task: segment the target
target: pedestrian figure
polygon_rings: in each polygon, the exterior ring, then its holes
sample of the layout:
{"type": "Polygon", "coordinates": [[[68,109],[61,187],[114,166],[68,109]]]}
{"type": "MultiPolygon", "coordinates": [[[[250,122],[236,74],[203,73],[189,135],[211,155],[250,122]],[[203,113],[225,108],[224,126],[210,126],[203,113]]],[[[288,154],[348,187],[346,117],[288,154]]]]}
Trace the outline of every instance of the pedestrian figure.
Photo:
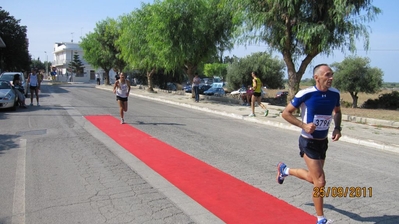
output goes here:
{"type": "Polygon", "coordinates": [[[282,113],[282,117],[290,123],[299,127],[302,129],[299,141],[300,156],[303,157],[308,169],[299,169],[289,168],[282,162],[278,163],[277,168],[277,182],[282,185],[284,180],[289,174],[300,179],[306,180],[314,186],[312,194],[313,201],[317,216],[317,224],[324,224],[333,222],[324,218],[323,203],[323,195],[318,193],[323,191],[326,183],[324,170],[324,166],[328,144],[328,139],[327,137],[331,121],[333,120],[335,127],[332,134],[332,141],[337,141],[341,136],[341,123],[340,94],[338,90],[331,87],[333,79],[333,72],[327,64],[320,64],[315,67],[313,71],[313,75],[316,85],[303,90],[299,91],[291,102],[282,113]],[[299,107],[301,110],[301,120],[298,120],[293,114],[299,107]]]}
{"type": "Polygon", "coordinates": [[[53,70],[53,71],[50,72],[52,82],[53,80],[54,82],[57,72],[53,70]]]}
{"type": "Polygon", "coordinates": [[[124,112],[127,112],[128,108],[128,98],[130,91],[130,85],[129,80],[127,80],[123,72],[119,75],[119,79],[115,81],[114,87],[113,90],[114,94],[116,94],[116,99],[118,103],[119,107],[121,122],[121,124],[124,124],[124,112]]]}
{"type": "Polygon", "coordinates": [[[261,81],[257,76],[257,72],[253,71],[251,74],[253,79],[252,81],[253,93],[251,99],[251,107],[252,113],[248,116],[251,117],[255,117],[255,103],[257,103],[261,108],[265,110],[264,115],[265,116],[267,116],[269,111],[268,110],[265,105],[264,106],[261,102],[262,98],[262,89],[261,89],[263,85],[261,81]]]}
{"type": "Polygon", "coordinates": [[[250,106],[252,101],[251,101],[254,91],[252,87],[252,86],[249,85],[247,88],[246,93],[246,102],[247,100],[246,106],[250,106]]]}
{"type": "Polygon", "coordinates": [[[98,73],[95,74],[97,85],[100,85],[100,77],[98,73]]]}
{"type": "Polygon", "coordinates": [[[15,74],[14,76],[12,85],[13,85],[15,89],[18,96],[20,107],[25,108],[26,108],[25,99],[25,92],[24,88],[21,84],[20,80],[20,76],[19,74],[15,74]]]}
{"type": "Polygon", "coordinates": [[[192,88],[194,92],[195,98],[195,102],[199,102],[199,85],[201,81],[202,80],[198,77],[198,73],[196,71],[195,76],[193,80],[192,88]]]}
{"type": "Polygon", "coordinates": [[[31,101],[30,106],[33,106],[33,95],[35,94],[36,96],[37,106],[40,106],[39,101],[39,95],[38,93],[40,89],[41,81],[37,73],[37,71],[36,69],[32,69],[32,72],[28,75],[28,79],[27,81],[29,85],[30,93],[30,97],[31,101]]]}

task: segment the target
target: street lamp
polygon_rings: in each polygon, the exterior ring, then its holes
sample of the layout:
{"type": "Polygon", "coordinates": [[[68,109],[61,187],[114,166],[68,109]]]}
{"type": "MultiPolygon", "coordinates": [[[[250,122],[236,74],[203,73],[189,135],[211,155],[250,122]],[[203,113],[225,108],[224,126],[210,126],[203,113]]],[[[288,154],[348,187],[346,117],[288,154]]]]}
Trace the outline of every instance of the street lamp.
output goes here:
{"type": "Polygon", "coordinates": [[[46,68],[45,66],[46,77],[48,77],[48,56],[46,51],[43,52],[46,54],[46,68]]]}

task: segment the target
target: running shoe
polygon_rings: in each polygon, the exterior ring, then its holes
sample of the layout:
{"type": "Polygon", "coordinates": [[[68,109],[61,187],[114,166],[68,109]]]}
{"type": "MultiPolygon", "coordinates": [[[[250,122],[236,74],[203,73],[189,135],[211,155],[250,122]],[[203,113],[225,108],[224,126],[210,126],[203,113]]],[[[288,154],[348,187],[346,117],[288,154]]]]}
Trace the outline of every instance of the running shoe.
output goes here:
{"type": "Polygon", "coordinates": [[[266,110],[264,114],[265,117],[268,116],[269,110],[266,110]]]}
{"type": "Polygon", "coordinates": [[[277,181],[279,184],[283,184],[284,180],[285,177],[289,175],[284,174],[284,172],[283,172],[286,167],[286,166],[283,162],[279,162],[277,166],[277,178],[276,176],[277,181]]]}
{"type": "Polygon", "coordinates": [[[255,117],[255,114],[252,113],[247,116],[251,117],[255,117]]]}
{"type": "Polygon", "coordinates": [[[316,223],[317,224],[332,224],[333,222],[333,220],[328,220],[324,218],[324,219],[321,220],[316,223]]]}
{"type": "Polygon", "coordinates": [[[121,118],[121,124],[124,124],[124,120],[125,119],[121,118]]]}

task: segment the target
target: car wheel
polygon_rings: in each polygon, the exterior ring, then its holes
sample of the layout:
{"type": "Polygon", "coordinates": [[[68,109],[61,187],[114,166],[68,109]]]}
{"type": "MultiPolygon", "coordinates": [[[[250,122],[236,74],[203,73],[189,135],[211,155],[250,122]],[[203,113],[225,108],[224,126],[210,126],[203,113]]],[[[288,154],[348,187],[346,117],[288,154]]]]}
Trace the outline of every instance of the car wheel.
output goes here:
{"type": "Polygon", "coordinates": [[[12,108],[11,109],[12,111],[16,111],[18,103],[18,101],[15,101],[12,108]]]}

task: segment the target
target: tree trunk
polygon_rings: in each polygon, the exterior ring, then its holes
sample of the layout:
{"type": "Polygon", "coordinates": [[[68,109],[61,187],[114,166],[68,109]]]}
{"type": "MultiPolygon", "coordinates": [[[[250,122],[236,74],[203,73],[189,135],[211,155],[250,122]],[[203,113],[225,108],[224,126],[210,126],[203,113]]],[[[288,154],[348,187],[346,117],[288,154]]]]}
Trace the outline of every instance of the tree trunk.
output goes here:
{"type": "Polygon", "coordinates": [[[300,83],[302,77],[305,72],[307,67],[312,60],[318,53],[318,51],[317,50],[312,53],[307,55],[303,61],[302,61],[298,70],[299,71],[296,71],[294,63],[292,60],[292,56],[290,52],[289,51],[285,51],[283,52],[283,56],[286,66],[287,66],[289,95],[288,94],[287,100],[287,104],[294,98],[295,94],[299,91],[300,83]]]}
{"type": "MultiPolygon", "coordinates": [[[[185,64],[187,65],[184,68],[184,69],[188,77],[188,79],[191,85],[192,85],[193,80],[195,71],[196,71],[197,67],[197,66],[189,64],[185,64]]],[[[195,97],[193,89],[191,92],[192,94],[192,98],[196,98],[195,97]]]]}
{"type": "Polygon", "coordinates": [[[148,90],[149,92],[153,92],[154,91],[153,88],[153,81],[152,83],[153,74],[155,73],[155,69],[154,67],[151,71],[147,71],[147,76],[148,86],[148,90]]]}
{"type": "Polygon", "coordinates": [[[302,75],[298,75],[296,71],[295,66],[290,56],[283,53],[283,57],[286,65],[287,66],[288,82],[288,89],[289,93],[287,99],[287,104],[291,101],[297,92],[298,92],[299,88],[300,79],[302,75]]]}
{"type": "Polygon", "coordinates": [[[357,92],[350,92],[351,98],[352,96],[353,103],[352,104],[352,108],[357,108],[358,106],[357,107],[358,101],[358,99],[357,92]]]}

